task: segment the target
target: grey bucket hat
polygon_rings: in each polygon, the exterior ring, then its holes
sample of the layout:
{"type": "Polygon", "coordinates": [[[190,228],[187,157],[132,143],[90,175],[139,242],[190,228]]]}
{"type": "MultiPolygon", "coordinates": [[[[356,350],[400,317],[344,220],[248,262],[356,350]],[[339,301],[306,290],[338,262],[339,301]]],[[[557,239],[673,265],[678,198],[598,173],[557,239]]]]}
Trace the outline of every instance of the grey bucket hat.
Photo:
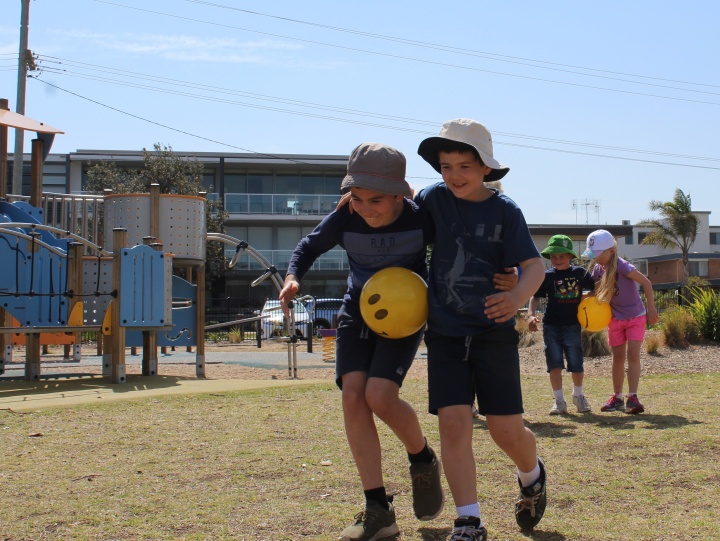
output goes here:
{"type": "Polygon", "coordinates": [[[406,158],[401,152],[389,146],[378,143],[362,143],[353,150],[348,161],[347,173],[341,184],[341,190],[344,194],[353,187],[363,188],[391,195],[412,196],[412,189],[405,179],[406,169],[406,158]]]}
{"type": "Polygon", "coordinates": [[[442,127],[438,136],[428,138],[419,143],[418,154],[430,164],[437,172],[441,173],[438,153],[447,147],[448,140],[461,143],[475,149],[479,155],[484,164],[493,170],[484,178],[486,182],[501,180],[509,171],[509,167],[500,164],[493,156],[493,148],[492,137],[489,131],[480,123],[470,119],[460,118],[446,122],[442,127]]]}

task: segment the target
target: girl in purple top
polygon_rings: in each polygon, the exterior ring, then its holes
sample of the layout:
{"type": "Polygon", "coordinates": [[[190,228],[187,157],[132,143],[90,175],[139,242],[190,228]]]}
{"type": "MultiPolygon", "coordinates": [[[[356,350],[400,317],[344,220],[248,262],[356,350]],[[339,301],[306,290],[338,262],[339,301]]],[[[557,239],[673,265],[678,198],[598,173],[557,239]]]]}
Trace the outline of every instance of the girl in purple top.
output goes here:
{"type": "Polygon", "coordinates": [[[592,232],[588,237],[586,250],[582,255],[595,261],[591,275],[595,282],[595,293],[599,299],[609,303],[612,310],[612,317],[608,331],[608,341],[612,351],[612,372],[613,394],[607,402],[601,407],[601,411],[623,411],[634,414],[645,411],[637,396],[641,368],[640,355],[646,324],[652,325],[658,322],[658,315],[655,307],[651,281],[631,264],[617,255],[617,244],[611,233],[603,229],[592,232]],[[624,404],[622,395],[626,362],[627,358],[628,390],[624,404]],[[646,297],[647,311],[642,301],[637,287],[638,283],[642,287],[646,297]]]}

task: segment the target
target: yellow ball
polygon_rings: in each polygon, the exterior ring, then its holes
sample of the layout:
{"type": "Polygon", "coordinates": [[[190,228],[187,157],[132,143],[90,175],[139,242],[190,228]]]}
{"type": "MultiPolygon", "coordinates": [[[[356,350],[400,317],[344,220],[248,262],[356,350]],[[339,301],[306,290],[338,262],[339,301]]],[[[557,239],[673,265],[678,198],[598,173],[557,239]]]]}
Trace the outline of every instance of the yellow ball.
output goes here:
{"type": "Polygon", "coordinates": [[[612,317],[612,313],[610,305],[604,301],[600,301],[593,295],[582,300],[578,307],[578,311],[577,316],[582,328],[592,332],[598,332],[604,330],[609,324],[612,317]]]}
{"type": "Polygon", "coordinates": [[[421,329],[427,320],[428,307],[427,302],[427,286],[424,280],[417,274],[407,269],[398,267],[390,267],[381,270],[374,274],[364,285],[360,298],[360,309],[363,319],[369,328],[379,335],[388,338],[401,338],[409,336],[421,329]]]}

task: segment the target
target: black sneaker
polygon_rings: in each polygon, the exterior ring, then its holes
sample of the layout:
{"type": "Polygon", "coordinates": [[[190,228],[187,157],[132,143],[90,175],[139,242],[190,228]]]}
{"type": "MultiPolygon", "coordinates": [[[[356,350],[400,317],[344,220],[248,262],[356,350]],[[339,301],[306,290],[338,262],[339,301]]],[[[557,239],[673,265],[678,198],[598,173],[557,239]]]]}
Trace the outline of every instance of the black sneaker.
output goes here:
{"type": "Polygon", "coordinates": [[[380,504],[371,500],[367,505],[366,509],[355,516],[356,523],[348,527],[341,533],[340,541],[375,541],[398,534],[399,530],[396,521],[393,503],[389,503],[390,508],[387,510],[380,504]]]}
{"type": "Polygon", "coordinates": [[[540,476],[530,487],[523,487],[519,480],[520,490],[519,498],[515,505],[515,511],[516,521],[522,530],[529,530],[535,527],[541,520],[545,511],[546,505],[546,475],[544,463],[539,457],[540,476]]]}
{"type": "Polygon", "coordinates": [[[454,529],[447,541],[487,541],[487,530],[482,526],[480,526],[480,519],[476,517],[464,516],[459,516],[454,523],[454,529]]]}
{"type": "Polygon", "coordinates": [[[415,516],[420,520],[426,521],[434,519],[442,512],[444,505],[444,496],[441,484],[441,465],[434,451],[429,448],[433,458],[432,462],[428,463],[414,463],[410,465],[410,472],[412,484],[413,508],[415,516]]]}

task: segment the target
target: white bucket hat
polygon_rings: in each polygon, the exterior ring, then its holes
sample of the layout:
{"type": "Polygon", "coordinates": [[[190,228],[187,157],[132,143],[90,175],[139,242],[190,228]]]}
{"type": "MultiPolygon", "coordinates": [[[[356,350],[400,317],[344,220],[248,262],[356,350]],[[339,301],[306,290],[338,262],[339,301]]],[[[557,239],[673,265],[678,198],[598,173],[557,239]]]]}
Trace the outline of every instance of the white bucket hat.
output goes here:
{"type": "Polygon", "coordinates": [[[418,154],[430,164],[437,172],[441,173],[438,153],[448,147],[448,140],[458,142],[471,147],[477,151],[484,165],[489,166],[492,170],[485,178],[485,182],[497,181],[504,177],[510,168],[500,164],[493,156],[493,148],[492,137],[489,131],[480,123],[471,119],[459,118],[444,123],[438,136],[428,138],[421,142],[418,149],[418,154]]]}

